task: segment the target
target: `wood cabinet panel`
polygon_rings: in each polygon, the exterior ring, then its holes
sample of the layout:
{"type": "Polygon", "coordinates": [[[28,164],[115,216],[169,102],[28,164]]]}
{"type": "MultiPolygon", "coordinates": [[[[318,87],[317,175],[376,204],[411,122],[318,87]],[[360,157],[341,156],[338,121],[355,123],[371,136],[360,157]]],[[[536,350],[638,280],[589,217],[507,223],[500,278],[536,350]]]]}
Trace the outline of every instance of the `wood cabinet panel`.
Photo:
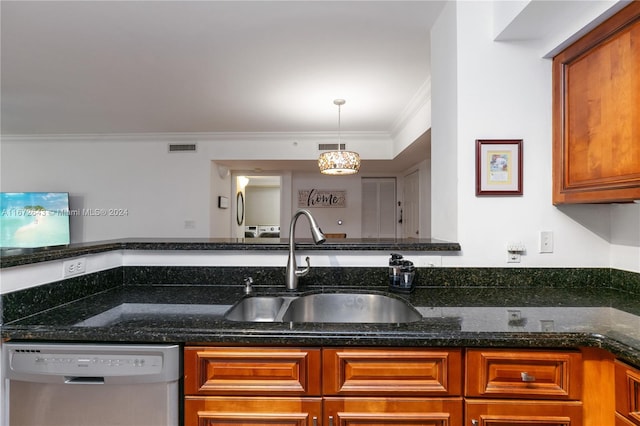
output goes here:
{"type": "Polygon", "coordinates": [[[559,54],[553,59],[553,169],[554,173],[553,204],[569,203],[629,201],[640,198],[640,1],[631,4],[559,54]]]}
{"type": "Polygon", "coordinates": [[[442,350],[426,349],[360,348],[324,348],[323,353],[323,394],[331,395],[461,395],[462,385],[462,353],[460,349],[442,350]]]}
{"type": "Polygon", "coordinates": [[[320,395],[320,377],[321,353],[319,348],[246,348],[224,347],[188,347],[184,353],[185,395],[249,395],[253,396],[294,395],[320,395]]]}
{"type": "Polygon", "coordinates": [[[303,398],[235,397],[185,397],[185,426],[267,426],[281,425],[286,426],[315,426],[322,415],[322,401],[320,397],[312,398],[307,397],[303,398]]]}
{"type": "Polygon", "coordinates": [[[619,361],[616,361],[615,370],[616,396],[616,411],[633,424],[640,425],[640,371],[619,361]]]}
{"type": "Polygon", "coordinates": [[[476,426],[582,426],[582,410],[581,403],[576,401],[561,402],[557,401],[520,401],[498,400],[466,400],[465,405],[466,424],[476,426]]]}
{"type": "Polygon", "coordinates": [[[476,349],[468,349],[466,360],[466,388],[465,395],[473,397],[547,399],[580,400],[582,392],[582,373],[581,354],[577,352],[555,351],[492,350],[476,349]]]}
{"type": "Polygon", "coordinates": [[[462,413],[463,405],[462,398],[414,398],[406,397],[400,398],[326,397],[324,403],[323,426],[363,426],[367,425],[386,426],[396,426],[400,425],[407,426],[415,425],[426,426],[462,426],[463,422],[462,413]]]}
{"type": "Polygon", "coordinates": [[[616,412],[615,415],[615,426],[634,426],[636,425],[620,414],[616,412]]]}

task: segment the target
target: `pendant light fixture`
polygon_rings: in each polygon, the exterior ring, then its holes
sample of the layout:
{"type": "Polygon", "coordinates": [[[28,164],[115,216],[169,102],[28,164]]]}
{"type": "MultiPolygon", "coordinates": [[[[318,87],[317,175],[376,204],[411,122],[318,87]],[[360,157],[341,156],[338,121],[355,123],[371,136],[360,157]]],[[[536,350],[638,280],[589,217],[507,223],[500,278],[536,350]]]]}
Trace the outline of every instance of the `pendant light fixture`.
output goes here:
{"type": "Polygon", "coordinates": [[[360,166],[360,158],[358,153],[350,151],[345,151],[341,149],[341,106],[347,102],[343,99],[336,99],[332,102],[338,106],[338,149],[335,151],[328,151],[321,154],[318,160],[318,165],[321,173],[329,175],[348,175],[358,173],[360,166]]]}

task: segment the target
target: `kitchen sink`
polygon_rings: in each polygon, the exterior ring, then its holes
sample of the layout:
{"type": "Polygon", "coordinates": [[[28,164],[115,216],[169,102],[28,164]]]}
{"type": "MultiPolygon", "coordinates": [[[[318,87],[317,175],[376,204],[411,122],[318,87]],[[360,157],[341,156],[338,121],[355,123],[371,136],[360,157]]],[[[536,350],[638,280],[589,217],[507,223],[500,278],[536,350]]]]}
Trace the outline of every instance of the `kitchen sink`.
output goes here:
{"type": "Polygon", "coordinates": [[[243,299],[231,308],[225,315],[226,320],[256,322],[294,322],[303,323],[307,322],[326,323],[403,323],[419,321],[423,318],[417,310],[402,300],[381,294],[359,293],[322,293],[291,297],[266,296],[248,297],[243,299]]]}
{"type": "Polygon", "coordinates": [[[285,297],[279,297],[260,296],[256,297],[251,297],[243,299],[229,310],[225,315],[225,319],[235,321],[268,322],[272,322],[276,321],[277,316],[285,301],[285,297]]]}
{"type": "Polygon", "coordinates": [[[341,323],[402,323],[418,321],[423,319],[419,312],[402,300],[384,295],[374,294],[340,294],[330,293],[326,294],[316,294],[299,297],[292,301],[283,316],[283,322],[319,322],[324,323],[328,322],[341,323]]]}

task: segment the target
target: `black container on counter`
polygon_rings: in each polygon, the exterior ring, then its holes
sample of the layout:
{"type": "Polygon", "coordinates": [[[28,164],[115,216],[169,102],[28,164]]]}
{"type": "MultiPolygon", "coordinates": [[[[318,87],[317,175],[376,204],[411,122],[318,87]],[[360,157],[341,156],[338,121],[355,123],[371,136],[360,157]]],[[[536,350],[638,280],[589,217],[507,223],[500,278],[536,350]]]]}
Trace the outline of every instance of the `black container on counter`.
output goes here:
{"type": "Polygon", "coordinates": [[[414,290],[416,281],[415,277],[416,273],[416,268],[411,261],[403,259],[403,255],[392,253],[389,262],[389,287],[390,291],[394,292],[409,293],[414,290]]]}

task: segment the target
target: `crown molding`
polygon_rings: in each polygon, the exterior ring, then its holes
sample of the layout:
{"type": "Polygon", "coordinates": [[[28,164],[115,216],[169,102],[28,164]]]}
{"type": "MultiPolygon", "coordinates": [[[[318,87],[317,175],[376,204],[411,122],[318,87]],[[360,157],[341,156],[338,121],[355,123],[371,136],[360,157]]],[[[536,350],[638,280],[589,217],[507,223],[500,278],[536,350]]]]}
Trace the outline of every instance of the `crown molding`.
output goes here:
{"type": "MultiPolygon", "coordinates": [[[[335,130],[330,132],[195,132],[173,133],[132,133],[110,134],[49,134],[27,135],[1,135],[2,142],[40,142],[44,141],[59,142],[63,141],[68,142],[164,142],[213,142],[236,141],[258,141],[307,140],[314,141],[335,140],[338,134],[335,130]]],[[[341,137],[347,140],[352,139],[391,140],[390,132],[341,132],[341,137]]]]}
{"type": "Polygon", "coordinates": [[[392,125],[389,133],[394,139],[410,121],[423,107],[431,101],[431,78],[428,77],[414,95],[408,104],[398,116],[392,125]]]}

